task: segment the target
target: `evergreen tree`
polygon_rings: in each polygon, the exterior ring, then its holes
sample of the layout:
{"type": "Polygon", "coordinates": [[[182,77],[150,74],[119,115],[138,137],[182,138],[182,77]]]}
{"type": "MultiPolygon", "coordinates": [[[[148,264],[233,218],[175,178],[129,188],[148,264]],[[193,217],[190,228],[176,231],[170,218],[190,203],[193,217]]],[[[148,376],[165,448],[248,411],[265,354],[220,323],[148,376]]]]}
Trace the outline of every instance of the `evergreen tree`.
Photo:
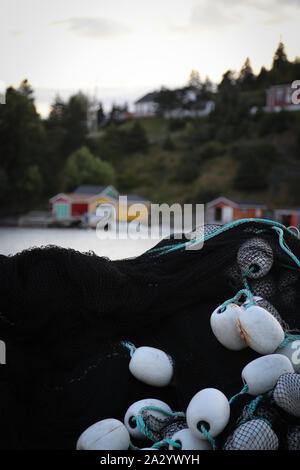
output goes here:
{"type": "Polygon", "coordinates": [[[247,90],[251,90],[254,88],[255,80],[255,76],[252,69],[249,57],[247,57],[240,71],[237,81],[241,89],[246,91],[247,90]]]}
{"type": "Polygon", "coordinates": [[[188,86],[194,88],[198,90],[200,90],[202,86],[202,84],[199,72],[198,71],[193,69],[190,74],[190,76],[188,82],[188,86]]]}
{"type": "Polygon", "coordinates": [[[285,49],[285,47],[282,41],[280,41],[276,50],[274,54],[273,59],[272,67],[273,69],[280,68],[286,65],[288,61],[287,55],[285,49]]]}

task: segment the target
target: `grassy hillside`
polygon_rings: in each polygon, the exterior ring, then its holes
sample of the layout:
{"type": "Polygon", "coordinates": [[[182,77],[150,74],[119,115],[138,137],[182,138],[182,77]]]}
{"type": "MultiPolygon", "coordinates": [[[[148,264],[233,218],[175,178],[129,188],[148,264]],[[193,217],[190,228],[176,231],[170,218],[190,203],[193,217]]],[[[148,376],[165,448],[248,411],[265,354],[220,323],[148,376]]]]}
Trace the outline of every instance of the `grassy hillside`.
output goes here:
{"type": "MultiPolygon", "coordinates": [[[[114,136],[114,142],[131,131],[137,125],[142,129],[148,141],[147,151],[122,152],[122,144],[112,160],[116,171],[116,184],[121,191],[135,193],[156,202],[193,202],[204,203],[215,197],[222,195],[238,199],[255,199],[272,207],[300,204],[300,198],[297,183],[300,179],[300,112],[284,112],[273,114],[259,112],[253,116],[248,113],[238,122],[227,120],[220,122],[216,113],[203,119],[180,121],[157,118],[128,121],[118,126],[114,136]]],[[[98,148],[103,150],[109,142],[109,137],[104,146],[105,138],[98,142],[98,148]]],[[[110,129],[106,129],[106,136],[110,136],[110,129]]]]}

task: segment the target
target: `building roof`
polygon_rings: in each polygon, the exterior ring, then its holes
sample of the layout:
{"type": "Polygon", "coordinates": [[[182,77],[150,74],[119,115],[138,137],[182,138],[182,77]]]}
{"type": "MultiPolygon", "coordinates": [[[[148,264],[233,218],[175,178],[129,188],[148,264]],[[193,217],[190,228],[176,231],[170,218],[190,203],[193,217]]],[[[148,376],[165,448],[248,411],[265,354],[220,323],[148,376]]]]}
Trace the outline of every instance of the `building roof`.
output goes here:
{"type": "Polygon", "coordinates": [[[133,194],[129,194],[131,195],[122,195],[127,197],[127,201],[132,202],[137,202],[137,203],[139,202],[148,203],[149,205],[150,201],[133,194]]]}
{"type": "Polygon", "coordinates": [[[82,185],[75,189],[72,193],[73,194],[89,195],[90,197],[93,195],[95,195],[100,193],[108,186],[96,186],[86,185],[82,185]]]}
{"type": "Polygon", "coordinates": [[[151,102],[155,101],[158,95],[158,92],[154,91],[155,92],[151,92],[145,95],[135,102],[135,104],[151,102]]]}
{"type": "Polygon", "coordinates": [[[235,207],[246,208],[257,208],[266,209],[265,205],[253,200],[236,200],[234,201],[231,199],[224,197],[221,196],[207,203],[208,207],[212,206],[220,202],[222,202],[226,203],[235,207]]]}

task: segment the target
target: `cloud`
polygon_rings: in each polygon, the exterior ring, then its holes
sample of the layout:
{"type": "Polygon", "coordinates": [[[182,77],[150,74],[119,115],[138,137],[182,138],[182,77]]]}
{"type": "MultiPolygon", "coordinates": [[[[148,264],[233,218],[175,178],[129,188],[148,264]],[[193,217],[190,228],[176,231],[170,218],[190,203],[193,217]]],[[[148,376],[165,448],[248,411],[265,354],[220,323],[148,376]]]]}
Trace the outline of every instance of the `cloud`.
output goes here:
{"type": "MultiPolygon", "coordinates": [[[[223,28],[235,23],[237,23],[242,19],[238,11],[237,11],[232,8],[226,8],[225,3],[216,1],[218,2],[203,2],[200,4],[193,7],[191,11],[190,20],[190,25],[195,26],[200,25],[206,28],[223,28]]],[[[234,4],[238,4],[236,0],[229,0],[234,4]]]]}
{"type": "Polygon", "coordinates": [[[53,23],[51,24],[67,24],[68,30],[80,36],[95,39],[107,39],[124,34],[127,34],[131,32],[130,28],[127,26],[114,20],[104,18],[84,17],[77,17],[53,23]]]}
{"type": "Polygon", "coordinates": [[[11,32],[10,30],[10,35],[14,37],[16,37],[20,36],[24,34],[24,31],[22,30],[12,30],[11,32]]]}
{"type": "Polygon", "coordinates": [[[188,23],[184,26],[177,26],[171,25],[170,29],[174,32],[185,32],[189,31],[198,32],[209,29],[213,29],[221,31],[233,25],[241,23],[248,17],[251,12],[255,12],[259,14],[259,19],[255,18],[257,22],[265,25],[269,25],[286,21],[294,18],[294,10],[300,7],[300,0],[264,0],[264,3],[260,0],[245,0],[242,2],[239,0],[200,0],[197,4],[192,7],[188,23]]]}

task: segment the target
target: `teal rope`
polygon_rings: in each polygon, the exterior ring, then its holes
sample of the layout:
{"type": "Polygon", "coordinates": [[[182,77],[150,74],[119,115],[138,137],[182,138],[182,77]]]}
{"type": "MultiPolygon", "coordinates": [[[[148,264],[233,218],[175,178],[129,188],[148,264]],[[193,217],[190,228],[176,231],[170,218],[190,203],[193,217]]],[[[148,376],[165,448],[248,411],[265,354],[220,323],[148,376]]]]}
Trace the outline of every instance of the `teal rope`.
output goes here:
{"type": "Polygon", "coordinates": [[[171,445],[176,448],[181,449],[181,445],[180,444],[176,442],[171,439],[163,439],[163,440],[156,443],[151,447],[155,449],[161,449],[159,448],[163,447],[167,445],[171,445]]]}
{"type": "Polygon", "coordinates": [[[286,333],[285,338],[282,343],[277,347],[280,348],[280,349],[287,345],[290,341],[296,341],[300,340],[300,335],[294,335],[286,333]]]}
{"type": "Polygon", "coordinates": [[[136,349],[136,347],[131,343],[125,341],[121,341],[121,345],[122,345],[128,349],[130,350],[130,356],[132,357],[136,349]]]}
{"type": "Polygon", "coordinates": [[[244,273],[242,273],[242,277],[245,288],[250,291],[249,283],[248,283],[247,279],[248,275],[252,273],[255,268],[254,267],[253,265],[252,267],[250,267],[248,271],[244,273]]]}
{"type": "MultiPolygon", "coordinates": [[[[258,395],[248,406],[249,417],[248,419],[246,418],[242,418],[238,424],[239,426],[247,422],[249,418],[250,420],[256,419],[259,419],[264,421],[271,427],[272,427],[271,423],[266,418],[260,417],[259,418],[254,415],[256,409],[259,403],[263,398],[264,397],[261,393],[261,395],[258,395]]],[[[272,396],[274,392],[274,389],[273,389],[268,392],[268,396],[272,396]]]]}
{"type": "MultiPolygon", "coordinates": [[[[282,249],[284,251],[289,255],[300,269],[300,262],[298,259],[292,252],[284,243],[283,235],[284,237],[283,229],[277,226],[273,226],[272,228],[279,234],[279,242],[280,246],[282,249]]],[[[293,233],[292,231],[291,233],[293,233]]]]}
{"type": "Polygon", "coordinates": [[[245,384],[245,385],[241,391],[233,396],[233,397],[230,398],[229,402],[230,406],[236,398],[241,395],[247,393],[248,389],[248,384],[245,384]]]}
{"type": "Polygon", "coordinates": [[[177,418],[181,417],[185,417],[185,413],[181,412],[169,412],[158,407],[154,406],[146,406],[142,408],[141,408],[137,414],[135,418],[134,416],[133,418],[136,422],[138,428],[144,436],[145,436],[151,440],[153,440],[153,434],[151,430],[147,428],[146,424],[145,424],[142,416],[143,410],[155,411],[160,413],[166,416],[177,418]]]}
{"type": "Polygon", "coordinates": [[[168,245],[161,247],[157,247],[152,249],[147,252],[150,253],[158,253],[158,256],[187,246],[199,242],[204,242],[209,239],[221,233],[241,224],[251,222],[256,222],[261,223],[272,226],[272,228],[279,228],[283,231],[285,231],[297,238],[298,238],[296,234],[291,230],[290,230],[283,225],[278,222],[266,219],[252,218],[248,218],[244,219],[240,219],[224,225],[220,227],[214,231],[202,237],[197,238],[181,243],[174,245],[168,245]]]}
{"type": "Polygon", "coordinates": [[[211,443],[213,450],[216,450],[216,444],[214,439],[209,433],[206,429],[204,425],[202,424],[200,427],[200,428],[202,432],[205,436],[207,440],[211,443]]]}
{"type": "Polygon", "coordinates": [[[220,307],[221,312],[223,312],[226,308],[228,304],[233,303],[238,304],[239,300],[242,296],[242,295],[246,295],[247,299],[250,300],[253,298],[253,295],[250,290],[246,289],[242,289],[238,291],[238,292],[234,297],[225,301],[220,307]]]}

